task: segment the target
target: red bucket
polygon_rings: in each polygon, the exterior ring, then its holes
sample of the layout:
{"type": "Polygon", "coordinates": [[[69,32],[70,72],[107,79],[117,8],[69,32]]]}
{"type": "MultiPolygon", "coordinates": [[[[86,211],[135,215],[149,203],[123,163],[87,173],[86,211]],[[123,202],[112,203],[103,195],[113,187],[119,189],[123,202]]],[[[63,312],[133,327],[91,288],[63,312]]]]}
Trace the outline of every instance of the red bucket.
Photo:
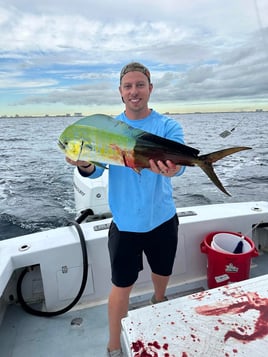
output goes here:
{"type": "Polygon", "coordinates": [[[250,270],[251,258],[258,256],[258,252],[255,246],[253,241],[248,237],[244,237],[248,247],[250,245],[249,249],[245,252],[236,254],[229,252],[218,251],[211,247],[212,242],[214,237],[218,234],[222,234],[233,235],[237,237],[242,237],[242,234],[238,233],[230,232],[225,232],[221,231],[219,232],[212,232],[207,235],[203,241],[200,246],[201,252],[207,254],[207,278],[208,288],[213,288],[228,284],[234,282],[245,280],[249,278],[250,270]]]}

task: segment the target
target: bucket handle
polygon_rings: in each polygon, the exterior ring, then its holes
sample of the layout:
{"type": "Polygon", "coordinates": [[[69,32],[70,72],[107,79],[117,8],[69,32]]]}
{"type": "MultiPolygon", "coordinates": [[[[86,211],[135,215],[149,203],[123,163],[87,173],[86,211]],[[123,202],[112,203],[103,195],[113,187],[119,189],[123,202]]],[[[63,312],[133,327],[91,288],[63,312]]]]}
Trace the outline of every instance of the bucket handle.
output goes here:
{"type": "Polygon", "coordinates": [[[256,246],[252,252],[251,256],[253,257],[257,257],[259,254],[257,248],[256,250],[256,246]]]}
{"type": "Polygon", "coordinates": [[[207,253],[207,247],[204,241],[202,241],[200,245],[200,249],[202,253],[207,253]]]}

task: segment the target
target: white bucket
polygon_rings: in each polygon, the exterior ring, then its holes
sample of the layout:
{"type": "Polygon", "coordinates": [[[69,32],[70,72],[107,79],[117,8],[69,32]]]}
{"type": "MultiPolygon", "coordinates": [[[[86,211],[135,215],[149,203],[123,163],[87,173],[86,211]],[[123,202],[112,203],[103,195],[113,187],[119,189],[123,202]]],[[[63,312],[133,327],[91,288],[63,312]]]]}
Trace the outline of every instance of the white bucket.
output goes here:
{"type": "MultiPolygon", "coordinates": [[[[215,234],[212,241],[211,242],[211,247],[215,250],[220,252],[232,254],[235,250],[238,244],[242,239],[242,237],[234,234],[228,233],[219,233],[215,234]]],[[[243,240],[243,244],[242,253],[246,253],[252,249],[251,245],[247,242],[245,238],[243,240]]]]}

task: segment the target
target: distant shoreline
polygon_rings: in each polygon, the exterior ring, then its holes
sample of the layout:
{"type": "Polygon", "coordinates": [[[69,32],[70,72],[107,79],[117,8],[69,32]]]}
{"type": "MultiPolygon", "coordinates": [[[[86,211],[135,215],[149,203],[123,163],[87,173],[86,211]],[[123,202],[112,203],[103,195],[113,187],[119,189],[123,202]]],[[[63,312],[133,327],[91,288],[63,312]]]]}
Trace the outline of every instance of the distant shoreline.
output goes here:
{"type": "Polygon", "coordinates": [[[65,114],[49,115],[48,114],[42,115],[21,115],[17,114],[12,116],[13,115],[2,115],[1,114],[0,119],[9,118],[43,118],[47,118],[64,117],[83,117],[85,116],[81,114],[83,113],[74,113],[73,115],[69,114],[65,114]]]}
{"type": "MultiPolygon", "coordinates": [[[[61,117],[59,118],[66,117],[66,118],[73,117],[83,117],[91,115],[92,114],[87,114],[83,115],[82,113],[76,113],[72,114],[61,114],[53,115],[49,114],[39,115],[21,115],[17,114],[12,116],[13,115],[0,115],[0,119],[11,118],[17,119],[22,118],[52,118],[61,117]]],[[[178,112],[165,112],[162,114],[169,115],[178,115],[199,114],[211,114],[222,113],[226,114],[231,113],[256,113],[256,112],[260,113],[264,113],[268,112],[268,111],[261,109],[255,109],[257,110],[245,111],[228,111],[220,112],[222,111],[212,112],[199,112],[201,111],[195,112],[182,113],[178,112]]]]}

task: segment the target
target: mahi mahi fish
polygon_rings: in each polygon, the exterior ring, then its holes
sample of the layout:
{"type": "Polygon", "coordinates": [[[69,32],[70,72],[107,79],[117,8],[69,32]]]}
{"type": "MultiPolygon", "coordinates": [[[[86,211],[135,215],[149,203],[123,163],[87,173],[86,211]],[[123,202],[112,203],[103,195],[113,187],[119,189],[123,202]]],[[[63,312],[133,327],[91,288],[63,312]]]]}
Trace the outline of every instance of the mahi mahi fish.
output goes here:
{"type": "Polygon", "coordinates": [[[74,161],[81,160],[94,163],[98,165],[103,165],[102,163],[129,167],[140,173],[141,169],[150,167],[149,160],[162,161],[171,160],[173,163],[186,166],[199,166],[219,189],[226,194],[230,195],[222,184],[214,171],[212,164],[228,155],[244,150],[252,149],[249,147],[232,147],[217,151],[204,155],[198,155],[200,151],[191,147],[150,133],[130,126],[107,115],[100,114],[96,114],[81,119],[66,128],[59,137],[58,145],[65,155],[74,161]]]}

